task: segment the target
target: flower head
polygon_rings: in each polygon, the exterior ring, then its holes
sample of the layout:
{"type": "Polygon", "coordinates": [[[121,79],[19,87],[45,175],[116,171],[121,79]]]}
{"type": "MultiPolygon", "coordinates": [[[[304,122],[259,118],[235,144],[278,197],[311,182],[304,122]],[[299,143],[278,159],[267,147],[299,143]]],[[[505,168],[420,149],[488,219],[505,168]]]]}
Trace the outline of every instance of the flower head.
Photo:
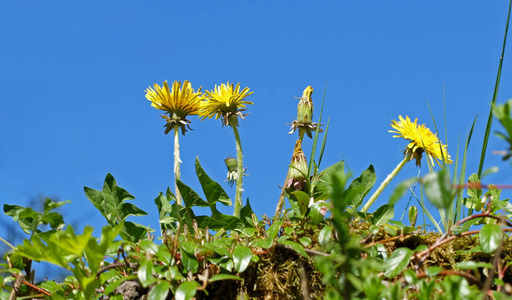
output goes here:
{"type": "Polygon", "coordinates": [[[401,137],[410,141],[405,150],[406,155],[412,152],[412,158],[416,159],[416,165],[421,166],[421,160],[423,152],[425,152],[433,164],[434,159],[441,166],[440,160],[444,161],[449,164],[453,163],[447,151],[447,145],[442,144],[436,134],[434,134],[423,124],[418,126],[416,118],[413,123],[407,115],[405,120],[400,114],[399,121],[392,120],[391,127],[397,131],[391,130],[388,132],[398,133],[392,137],[401,137]]]}
{"type": "Polygon", "coordinates": [[[249,91],[249,88],[247,87],[240,91],[240,84],[238,83],[235,88],[232,83],[231,85],[228,81],[227,84],[216,85],[214,90],[210,91],[206,91],[207,97],[202,103],[199,113],[197,114],[204,119],[215,117],[216,120],[221,116],[224,125],[228,125],[230,121],[230,117],[235,117],[231,119],[236,123],[230,125],[238,126],[236,117],[239,116],[243,119],[245,115],[241,113],[246,110],[246,105],[254,103],[243,99],[254,93],[249,91]]]}
{"type": "MultiPolygon", "coordinates": [[[[313,103],[312,98],[313,88],[309,85],[303,92],[303,94],[298,104],[297,111],[297,119],[290,124],[292,125],[290,133],[291,134],[299,128],[299,139],[302,139],[305,133],[307,134],[309,138],[313,138],[311,132],[316,131],[318,124],[313,122],[313,103]]],[[[322,132],[322,129],[319,130],[322,132]]]]}
{"type": "Polygon", "coordinates": [[[307,160],[302,149],[302,142],[300,139],[296,141],[295,147],[290,166],[287,180],[284,187],[290,191],[300,190],[304,190],[306,183],[305,175],[308,171],[308,165],[307,160]]]}
{"type": "Polygon", "coordinates": [[[165,134],[169,133],[175,126],[179,126],[184,134],[186,130],[185,126],[189,128],[190,121],[185,118],[189,115],[194,115],[198,113],[203,97],[200,86],[197,92],[192,88],[190,82],[186,80],[182,86],[180,81],[174,81],[170,90],[166,80],[164,82],[162,87],[155,83],[152,90],[150,86],[146,91],[145,89],[147,99],[152,102],[151,105],[156,108],[164,111],[170,115],[162,115],[162,117],[167,120],[165,134]]]}

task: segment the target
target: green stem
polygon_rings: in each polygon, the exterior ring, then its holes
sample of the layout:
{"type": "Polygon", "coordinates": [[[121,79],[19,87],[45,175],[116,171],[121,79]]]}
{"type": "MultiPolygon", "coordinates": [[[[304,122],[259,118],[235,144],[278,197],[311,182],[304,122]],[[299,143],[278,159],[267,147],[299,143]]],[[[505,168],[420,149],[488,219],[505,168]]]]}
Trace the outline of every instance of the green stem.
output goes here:
{"type": "Polygon", "coordinates": [[[380,195],[385,188],[394,177],[395,177],[405,164],[407,162],[411,159],[412,153],[408,153],[408,154],[404,156],[404,158],[397,166],[386,178],[364,206],[361,210],[361,212],[367,212],[370,207],[376,200],[380,195]]]}
{"type": "Polygon", "coordinates": [[[234,216],[239,217],[242,204],[242,193],[243,171],[243,156],[241,142],[239,134],[237,127],[237,123],[236,116],[230,117],[229,121],[229,125],[232,127],[235,137],[237,156],[237,164],[236,193],[234,207],[234,216]],[[231,119],[235,117],[235,120],[231,119]]]}
{"type": "Polygon", "coordinates": [[[182,199],[177,184],[177,180],[181,179],[180,165],[181,161],[180,158],[179,137],[179,126],[175,126],[174,129],[174,163],[175,191],[176,201],[180,206],[182,203],[182,199]]]}

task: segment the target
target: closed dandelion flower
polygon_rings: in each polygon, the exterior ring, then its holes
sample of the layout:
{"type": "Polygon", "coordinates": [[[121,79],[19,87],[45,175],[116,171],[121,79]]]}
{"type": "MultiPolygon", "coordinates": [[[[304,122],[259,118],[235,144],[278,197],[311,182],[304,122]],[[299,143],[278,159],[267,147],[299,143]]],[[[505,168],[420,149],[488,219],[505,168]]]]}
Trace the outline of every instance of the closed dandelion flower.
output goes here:
{"type": "Polygon", "coordinates": [[[243,99],[254,93],[249,91],[248,86],[241,91],[239,82],[234,88],[234,85],[227,82],[227,84],[216,85],[214,90],[210,91],[206,91],[207,97],[202,103],[198,115],[204,119],[207,118],[211,118],[215,117],[215,119],[221,118],[224,125],[238,126],[238,116],[243,119],[245,115],[242,112],[246,110],[246,105],[253,104],[253,103],[243,99]]]}
{"type": "MultiPolygon", "coordinates": [[[[303,92],[303,94],[298,104],[297,111],[297,119],[291,123],[291,130],[289,133],[291,134],[298,129],[299,131],[299,139],[302,141],[304,134],[307,134],[309,138],[312,138],[312,132],[316,131],[318,124],[313,122],[313,103],[312,99],[313,87],[309,85],[303,92]]],[[[322,129],[319,130],[322,132],[322,129]]]]}
{"type": "Polygon", "coordinates": [[[153,88],[149,87],[145,90],[147,99],[152,102],[151,105],[156,108],[164,111],[169,115],[161,115],[166,121],[166,128],[165,133],[168,134],[172,129],[179,128],[182,130],[183,135],[186,131],[186,127],[190,128],[190,121],[185,118],[189,115],[194,115],[198,114],[203,99],[203,95],[200,87],[197,92],[192,88],[189,81],[184,81],[183,85],[178,81],[174,81],[170,90],[169,86],[165,80],[162,87],[155,83],[153,88]]]}
{"type": "Polygon", "coordinates": [[[400,114],[399,121],[392,120],[391,127],[396,130],[391,130],[388,132],[398,133],[392,137],[401,137],[410,141],[405,150],[405,155],[411,153],[413,158],[416,160],[416,165],[421,166],[421,162],[422,154],[425,152],[433,164],[434,160],[441,166],[441,161],[451,164],[453,163],[447,151],[447,146],[442,144],[436,134],[432,133],[424,124],[420,125],[417,124],[417,119],[415,119],[413,123],[407,115],[405,119],[400,114]]]}

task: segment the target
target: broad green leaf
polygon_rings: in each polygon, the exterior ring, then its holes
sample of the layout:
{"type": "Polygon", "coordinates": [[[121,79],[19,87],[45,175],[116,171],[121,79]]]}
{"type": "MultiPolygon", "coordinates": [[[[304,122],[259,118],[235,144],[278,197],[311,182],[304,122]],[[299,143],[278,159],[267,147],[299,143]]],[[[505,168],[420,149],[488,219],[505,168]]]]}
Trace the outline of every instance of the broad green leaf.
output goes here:
{"type": "Polygon", "coordinates": [[[235,270],[240,273],[244,271],[248,266],[251,261],[252,257],[252,252],[251,248],[245,246],[237,245],[234,250],[233,253],[233,258],[235,270]]]}
{"type": "Polygon", "coordinates": [[[157,300],[166,299],[170,289],[170,283],[166,281],[161,281],[161,282],[151,288],[151,289],[148,296],[148,300],[157,300]]]}
{"type": "Polygon", "coordinates": [[[413,251],[408,248],[397,248],[385,262],[385,270],[384,275],[388,278],[392,278],[401,273],[407,266],[413,253],[413,251]]]}
{"type": "Polygon", "coordinates": [[[147,215],[147,213],[131,203],[122,203],[119,208],[119,212],[121,219],[121,220],[125,220],[128,216],[143,216],[147,215]]]}
{"type": "Polygon", "coordinates": [[[71,226],[68,226],[66,230],[57,232],[51,236],[49,245],[52,244],[66,251],[79,257],[82,255],[90,240],[93,232],[93,228],[89,226],[85,226],[83,235],[76,235],[73,230],[71,226]]]}
{"type": "Polygon", "coordinates": [[[479,236],[480,241],[480,245],[483,252],[488,254],[494,252],[498,247],[502,240],[502,231],[500,225],[496,224],[484,224],[481,229],[479,236]]]}
{"type": "Polygon", "coordinates": [[[240,219],[232,216],[221,214],[213,217],[203,216],[197,216],[196,218],[199,228],[205,228],[207,227],[212,230],[216,230],[223,229],[228,230],[239,229],[244,228],[243,223],[240,219]]]}
{"type": "Polygon", "coordinates": [[[309,257],[307,253],[305,251],[304,247],[298,243],[288,240],[284,240],[280,242],[280,243],[289,247],[306,258],[308,258],[309,257]]]}
{"type": "MultiPolygon", "coordinates": [[[[146,239],[147,237],[148,232],[148,228],[140,224],[139,224],[132,222],[124,222],[124,227],[121,232],[120,235],[125,240],[133,242],[137,242],[142,239],[146,239]]],[[[152,231],[154,230],[150,230],[150,232],[152,231]]]]}
{"type": "Polygon", "coordinates": [[[124,201],[136,199],[124,189],[118,186],[113,176],[109,172],[105,179],[102,191],[95,190],[84,186],[84,191],[87,197],[102,214],[107,220],[110,225],[116,225],[124,220],[131,215],[138,216],[147,215],[147,213],[132,204],[124,203],[124,201]]]}
{"type": "Polygon", "coordinates": [[[364,171],[363,171],[359,177],[353,180],[345,192],[348,195],[352,196],[348,204],[354,208],[359,207],[362,203],[363,199],[368,193],[375,183],[376,177],[375,171],[373,165],[371,165],[364,171]]]}
{"type": "Polygon", "coordinates": [[[63,228],[65,224],[64,220],[62,215],[56,212],[51,212],[43,214],[41,219],[41,223],[50,225],[52,229],[57,230],[59,230],[63,228]]]}
{"type": "Polygon", "coordinates": [[[175,300],[188,300],[193,298],[196,295],[197,287],[201,286],[195,281],[187,281],[180,284],[175,293],[175,300]]]}
{"type": "Polygon", "coordinates": [[[199,264],[195,255],[189,253],[182,248],[181,251],[181,257],[183,266],[187,271],[191,271],[192,273],[196,273],[198,272],[199,264]]]}
{"type": "Polygon", "coordinates": [[[291,194],[297,199],[299,210],[301,215],[305,215],[304,214],[309,206],[310,198],[305,192],[301,191],[295,191],[291,194]]]}
{"type": "Polygon", "coordinates": [[[144,261],[140,266],[137,273],[138,277],[139,280],[143,287],[147,287],[153,283],[157,280],[153,275],[153,265],[151,261],[144,261]]]}
{"type": "Polygon", "coordinates": [[[181,194],[186,207],[190,208],[194,206],[202,207],[206,207],[210,206],[209,204],[199,197],[199,195],[192,189],[181,181],[176,179],[176,183],[181,194]]]}
{"type": "Polygon", "coordinates": [[[370,223],[379,226],[377,225],[382,225],[387,223],[388,221],[394,217],[394,206],[389,204],[385,204],[380,207],[374,212],[372,213],[373,217],[369,218],[370,223]]]}
{"type": "Polygon", "coordinates": [[[425,193],[432,204],[434,204],[437,208],[442,209],[447,209],[451,207],[454,199],[454,195],[452,184],[447,170],[444,169],[438,172],[433,172],[428,174],[424,176],[423,181],[425,188],[425,193]]]}
{"type": "Polygon", "coordinates": [[[224,190],[221,185],[211,179],[206,173],[202,167],[200,163],[198,158],[196,158],[195,165],[196,173],[208,203],[211,205],[215,204],[216,202],[220,202],[225,205],[230,206],[232,205],[232,201],[224,190]]]}
{"type": "Polygon", "coordinates": [[[332,181],[332,176],[334,175],[345,176],[344,166],[344,162],[340,161],[329,167],[320,173],[320,180],[316,184],[314,188],[314,195],[316,201],[329,199],[331,195],[331,190],[333,182],[332,181]]]}
{"type": "Polygon", "coordinates": [[[322,200],[319,201],[312,204],[310,208],[309,212],[307,216],[309,217],[311,223],[316,225],[321,223],[324,220],[326,212],[329,210],[329,205],[326,201],[322,200]]]}
{"type": "Polygon", "coordinates": [[[47,213],[60,207],[71,202],[70,200],[65,201],[55,202],[48,198],[46,198],[44,205],[44,213],[47,213]]]}

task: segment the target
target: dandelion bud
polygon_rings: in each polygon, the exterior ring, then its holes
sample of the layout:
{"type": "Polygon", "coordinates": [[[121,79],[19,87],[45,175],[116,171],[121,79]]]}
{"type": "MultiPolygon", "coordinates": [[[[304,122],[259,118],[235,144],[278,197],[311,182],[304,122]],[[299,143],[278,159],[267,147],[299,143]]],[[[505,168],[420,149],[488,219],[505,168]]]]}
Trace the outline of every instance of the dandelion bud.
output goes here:
{"type": "Polygon", "coordinates": [[[302,150],[301,145],[302,144],[301,140],[297,140],[295,145],[295,149],[293,154],[289,171],[288,178],[285,188],[292,191],[299,190],[303,190],[305,187],[306,181],[305,177],[308,171],[308,164],[305,156],[302,150]]]}
{"type": "Polygon", "coordinates": [[[313,112],[313,104],[311,94],[312,96],[313,88],[309,85],[303,92],[303,94],[299,102],[297,109],[297,121],[300,122],[304,123],[308,123],[312,122],[313,112]]]}
{"type": "Polygon", "coordinates": [[[238,177],[237,174],[237,161],[236,159],[232,157],[229,157],[225,159],[225,163],[228,169],[227,178],[228,183],[232,186],[238,177]]]}

